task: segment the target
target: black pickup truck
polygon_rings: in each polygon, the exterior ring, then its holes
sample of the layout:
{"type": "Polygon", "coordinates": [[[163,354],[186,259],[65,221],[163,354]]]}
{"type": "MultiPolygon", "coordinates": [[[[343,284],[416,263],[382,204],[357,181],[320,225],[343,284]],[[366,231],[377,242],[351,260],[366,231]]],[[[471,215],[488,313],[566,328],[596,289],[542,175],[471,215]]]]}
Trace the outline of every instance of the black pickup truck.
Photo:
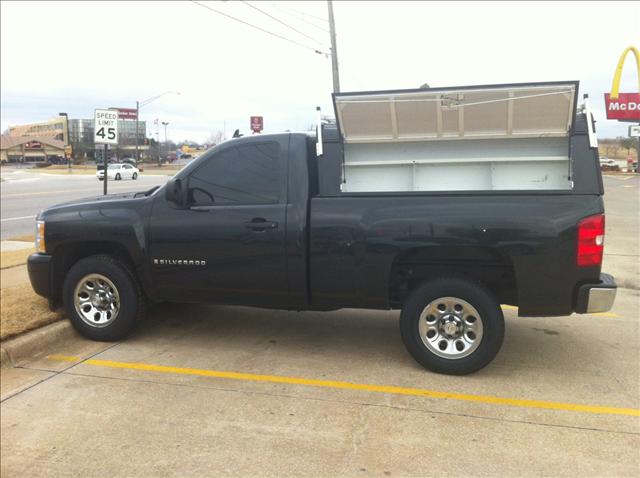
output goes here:
{"type": "Polygon", "coordinates": [[[337,124],[320,125],[315,135],[294,133],[258,135],[225,141],[190,163],[164,186],[144,192],[104,196],[58,205],[41,212],[37,219],[36,253],[29,257],[28,268],[33,289],[54,305],[63,303],[74,327],[87,338],[110,341],[123,338],[143,315],[147,302],[207,302],[295,310],[333,310],[341,308],[400,309],[400,332],[407,349],[421,365],[441,373],[462,374],[476,371],[489,363],[499,351],[505,331],[501,304],[517,305],[519,316],[557,316],[610,310],[617,290],[612,277],[601,273],[604,233],[603,187],[590,111],[576,111],[577,82],[563,82],[341,94],[334,95],[337,124]]]}

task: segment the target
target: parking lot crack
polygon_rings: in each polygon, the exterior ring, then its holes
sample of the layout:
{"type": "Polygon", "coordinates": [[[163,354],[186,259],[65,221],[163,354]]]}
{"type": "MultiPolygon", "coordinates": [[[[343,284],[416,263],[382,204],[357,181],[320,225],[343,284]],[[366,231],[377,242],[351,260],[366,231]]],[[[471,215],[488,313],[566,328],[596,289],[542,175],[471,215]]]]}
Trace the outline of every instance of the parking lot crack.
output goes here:
{"type": "Polygon", "coordinates": [[[1,404],[27,391],[68,371],[85,361],[95,357],[104,352],[113,348],[120,343],[115,343],[99,351],[81,360],[83,361],[73,363],[59,371],[43,369],[35,367],[21,366],[13,366],[12,368],[18,369],[44,371],[52,373],[52,374],[22,389],[3,398],[0,402],[1,404]]]}

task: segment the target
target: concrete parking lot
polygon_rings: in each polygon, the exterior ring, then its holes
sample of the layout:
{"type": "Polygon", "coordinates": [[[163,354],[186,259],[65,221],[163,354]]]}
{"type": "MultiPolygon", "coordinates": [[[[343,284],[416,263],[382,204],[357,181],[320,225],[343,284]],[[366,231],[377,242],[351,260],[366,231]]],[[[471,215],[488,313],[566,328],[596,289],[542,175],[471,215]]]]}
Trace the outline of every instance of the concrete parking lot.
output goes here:
{"type": "Polygon", "coordinates": [[[640,470],[640,296],[638,232],[640,177],[605,177],[607,213],[607,244],[604,270],[616,276],[621,285],[614,309],[610,313],[554,318],[518,318],[516,309],[504,308],[507,325],[504,346],[493,364],[472,376],[454,377],[429,373],[416,364],[402,346],[398,329],[398,312],[352,310],[304,313],[209,305],[165,305],[155,308],[127,341],[112,344],[94,343],[77,337],[2,371],[1,476],[425,476],[517,476],[532,475],[637,476],[640,470]]]}

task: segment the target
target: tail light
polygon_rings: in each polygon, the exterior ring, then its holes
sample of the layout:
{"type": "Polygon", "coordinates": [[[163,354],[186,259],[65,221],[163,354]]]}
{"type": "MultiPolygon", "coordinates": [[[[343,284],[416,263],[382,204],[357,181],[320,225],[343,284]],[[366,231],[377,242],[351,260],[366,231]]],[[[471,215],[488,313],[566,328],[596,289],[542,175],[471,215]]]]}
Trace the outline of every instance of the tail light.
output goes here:
{"type": "Polygon", "coordinates": [[[583,219],[578,223],[577,246],[577,266],[581,267],[598,266],[602,264],[604,244],[605,224],[605,216],[601,214],[588,217],[583,219]]]}

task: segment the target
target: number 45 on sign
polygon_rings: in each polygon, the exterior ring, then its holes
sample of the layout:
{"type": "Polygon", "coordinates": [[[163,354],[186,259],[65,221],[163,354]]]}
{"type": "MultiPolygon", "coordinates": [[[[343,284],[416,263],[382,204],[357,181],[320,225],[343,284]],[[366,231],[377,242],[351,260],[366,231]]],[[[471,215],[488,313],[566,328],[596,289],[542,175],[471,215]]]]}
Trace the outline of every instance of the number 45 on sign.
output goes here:
{"type": "Polygon", "coordinates": [[[94,143],[99,144],[109,144],[118,145],[118,130],[117,126],[118,116],[118,112],[113,110],[103,109],[96,109],[94,119],[94,143]]]}

